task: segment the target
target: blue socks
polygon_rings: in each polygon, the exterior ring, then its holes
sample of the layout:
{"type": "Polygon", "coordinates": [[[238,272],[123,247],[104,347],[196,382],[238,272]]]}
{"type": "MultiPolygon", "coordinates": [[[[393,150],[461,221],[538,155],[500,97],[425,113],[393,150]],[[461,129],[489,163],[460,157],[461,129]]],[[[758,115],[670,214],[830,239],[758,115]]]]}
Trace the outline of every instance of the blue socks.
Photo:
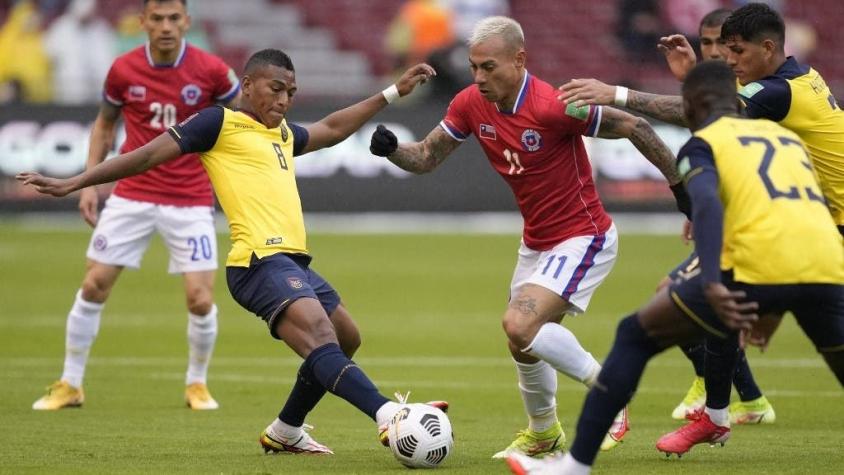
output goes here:
{"type": "MultiPolygon", "coordinates": [[[[305,360],[300,371],[300,375],[304,375],[307,380],[313,374],[313,379],[323,388],[349,402],[374,420],[377,410],[389,400],[378,392],[377,388],[361,369],[343,353],[338,344],[334,343],[329,343],[313,350],[305,360]]],[[[312,387],[306,389],[306,393],[310,396],[313,403],[310,408],[319,401],[313,401],[317,391],[312,387]]],[[[309,401],[303,401],[298,411],[306,407],[309,401]]],[[[287,423],[293,425],[289,420],[281,419],[287,423]]],[[[288,416],[283,408],[282,413],[288,416]]],[[[293,409],[294,418],[296,413],[293,409]]]]}
{"type": "Polygon", "coordinates": [[[637,387],[648,360],[663,350],[652,340],[647,335],[639,323],[637,315],[633,314],[621,320],[618,327],[615,341],[595,384],[588,394],[577,425],[577,433],[570,452],[577,461],[592,466],[603,439],[617,414],[631,399],[637,387]]]}
{"type": "Polygon", "coordinates": [[[298,427],[302,426],[307,415],[319,402],[326,392],[325,388],[316,380],[307,363],[303,363],[299,369],[296,381],[290,394],[285,404],[278,417],[281,421],[294,427],[298,427]]]}

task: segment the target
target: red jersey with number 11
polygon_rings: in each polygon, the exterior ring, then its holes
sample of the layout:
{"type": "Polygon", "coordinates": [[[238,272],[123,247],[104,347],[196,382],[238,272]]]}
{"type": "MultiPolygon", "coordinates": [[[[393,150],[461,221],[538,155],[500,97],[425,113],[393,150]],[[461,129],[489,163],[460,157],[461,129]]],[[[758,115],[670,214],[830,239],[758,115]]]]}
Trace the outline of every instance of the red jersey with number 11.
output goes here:
{"type": "Polygon", "coordinates": [[[492,166],[511,187],[524,220],[523,238],[526,245],[533,250],[546,250],[571,237],[602,234],[613,224],[602,206],[594,185],[591,167],[581,135],[596,136],[601,119],[601,106],[567,107],[557,100],[558,91],[549,84],[526,73],[513,110],[503,111],[483,97],[475,84],[457,94],[449,106],[446,116],[440,125],[454,139],[463,141],[471,134],[475,134],[492,166]]]}
{"type": "MultiPolygon", "coordinates": [[[[117,58],[110,69],[104,85],[104,99],[113,105],[121,107],[126,131],[126,139],[119,152],[125,153],[140,147],[197,112],[218,102],[226,103],[237,95],[239,84],[236,74],[220,58],[183,42],[179,56],[175,63],[168,65],[154,65],[148,45],[136,48],[117,58]]],[[[112,193],[127,199],[179,206],[213,206],[213,197],[210,182],[196,154],[187,154],[149,170],[143,174],[119,180],[112,193]]]]}

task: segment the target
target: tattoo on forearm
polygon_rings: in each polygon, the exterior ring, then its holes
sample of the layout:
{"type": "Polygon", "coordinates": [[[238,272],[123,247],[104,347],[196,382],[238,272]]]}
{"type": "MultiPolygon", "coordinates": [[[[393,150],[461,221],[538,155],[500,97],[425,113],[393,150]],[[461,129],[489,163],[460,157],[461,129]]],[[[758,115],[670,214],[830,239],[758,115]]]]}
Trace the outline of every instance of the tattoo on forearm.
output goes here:
{"type": "Polygon", "coordinates": [[[442,163],[447,157],[460,143],[449,136],[438,127],[430,133],[423,142],[419,142],[407,144],[400,144],[396,151],[387,158],[394,164],[407,171],[418,174],[430,172],[442,163]]]}
{"type": "Polygon", "coordinates": [[[682,97],[678,96],[657,95],[638,91],[630,91],[626,107],[662,121],[676,125],[683,126],[688,126],[683,111],[682,97]]]}
{"type": "Polygon", "coordinates": [[[529,297],[518,297],[510,302],[509,307],[517,311],[524,316],[538,316],[537,306],[537,302],[535,298],[529,297]]]}
{"type": "Polygon", "coordinates": [[[636,124],[631,133],[629,139],[642,154],[661,171],[670,184],[676,184],[681,180],[676,167],[676,160],[673,154],[664,143],[656,134],[648,123],[643,119],[639,119],[636,124]]]}

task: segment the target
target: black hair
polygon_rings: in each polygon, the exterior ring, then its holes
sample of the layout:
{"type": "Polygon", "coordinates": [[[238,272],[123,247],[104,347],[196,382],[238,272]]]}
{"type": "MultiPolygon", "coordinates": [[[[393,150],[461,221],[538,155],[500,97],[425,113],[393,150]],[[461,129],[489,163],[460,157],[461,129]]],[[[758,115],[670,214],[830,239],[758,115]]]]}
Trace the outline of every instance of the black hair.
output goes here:
{"type": "Polygon", "coordinates": [[[696,65],[688,74],[682,86],[682,92],[685,99],[698,104],[711,107],[717,104],[734,104],[736,100],[736,77],[732,70],[724,61],[714,60],[707,60],[696,65]]]}
{"type": "Polygon", "coordinates": [[[699,28],[711,28],[718,27],[722,26],[726,19],[731,15],[732,11],[728,9],[723,8],[719,8],[708,13],[701,19],[699,28]]]}
{"type": "Polygon", "coordinates": [[[295,72],[292,60],[290,58],[287,54],[280,50],[274,49],[264,49],[253,54],[246,63],[244,70],[246,74],[250,74],[256,69],[270,65],[279,67],[295,72]]]}
{"type": "Polygon", "coordinates": [[[160,3],[168,1],[178,1],[182,3],[183,5],[187,6],[187,0],[143,0],[143,5],[145,6],[151,1],[159,2],[160,3]]]}
{"type": "Polygon", "coordinates": [[[771,39],[782,49],[785,38],[785,25],[783,19],[777,12],[767,5],[762,3],[749,3],[734,11],[726,20],[722,26],[721,39],[728,40],[739,35],[744,41],[759,42],[764,39],[771,39]]]}

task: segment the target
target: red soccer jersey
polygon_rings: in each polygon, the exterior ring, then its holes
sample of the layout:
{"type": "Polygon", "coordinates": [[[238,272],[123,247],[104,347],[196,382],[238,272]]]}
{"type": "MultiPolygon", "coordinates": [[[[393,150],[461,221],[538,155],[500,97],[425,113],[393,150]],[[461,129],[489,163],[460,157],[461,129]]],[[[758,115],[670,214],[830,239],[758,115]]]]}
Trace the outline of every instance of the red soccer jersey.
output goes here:
{"type": "Polygon", "coordinates": [[[493,167],[511,187],[524,220],[523,238],[526,245],[533,250],[546,250],[571,237],[602,234],[611,226],[611,220],[604,210],[594,186],[591,167],[581,135],[597,135],[602,109],[598,106],[576,109],[572,106],[568,109],[557,99],[558,91],[549,84],[526,73],[513,111],[500,111],[496,104],[484,99],[475,85],[466,88],[453,99],[440,126],[456,140],[463,141],[471,134],[475,134],[493,167]]]}
{"type": "MultiPolygon", "coordinates": [[[[236,96],[240,84],[235,73],[220,58],[183,42],[179,57],[173,65],[154,65],[148,45],[138,47],[117,58],[110,69],[104,85],[104,100],[122,109],[127,138],[119,151],[126,153],[145,144],[195,113],[217,102],[227,102],[236,96]]],[[[120,179],[112,192],[119,196],[134,200],[179,206],[214,205],[210,182],[196,154],[188,154],[160,165],[140,175],[120,179]]]]}

